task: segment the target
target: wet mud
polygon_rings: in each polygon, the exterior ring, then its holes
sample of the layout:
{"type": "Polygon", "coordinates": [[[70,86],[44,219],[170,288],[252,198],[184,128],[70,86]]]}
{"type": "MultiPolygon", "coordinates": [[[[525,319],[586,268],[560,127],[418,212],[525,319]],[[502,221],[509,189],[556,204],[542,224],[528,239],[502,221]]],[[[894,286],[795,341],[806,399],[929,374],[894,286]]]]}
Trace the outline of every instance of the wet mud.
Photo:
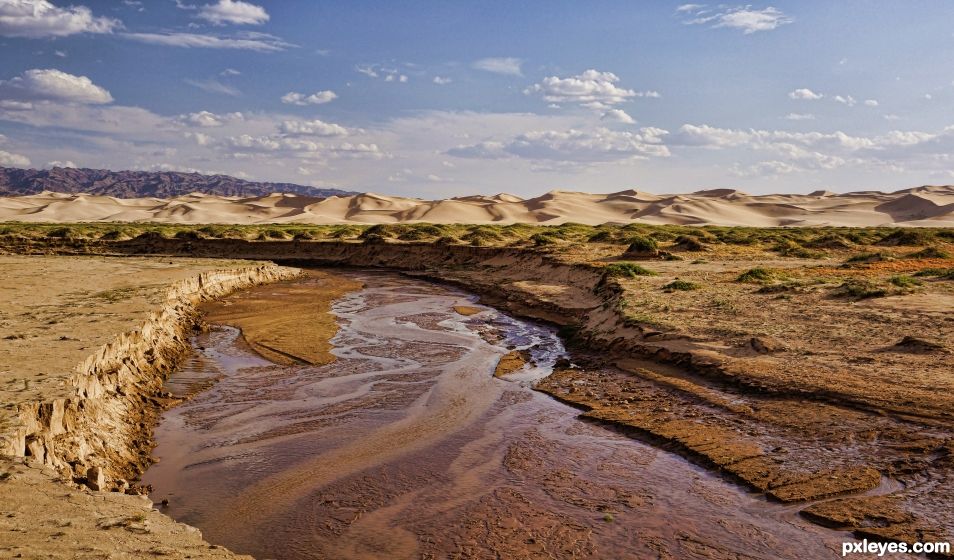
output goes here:
{"type": "MultiPolygon", "coordinates": [[[[683,458],[580,415],[580,411],[531,388],[550,373],[565,351],[554,330],[476,304],[471,296],[445,287],[387,273],[349,272],[340,275],[364,285],[331,305],[339,327],[332,341],[334,361],[323,364],[274,364],[254,352],[234,327],[220,326],[194,339],[195,353],[166,386],[172,393],[192,397],[166,413],[156,431],[156,463],[143,478],[169,515],[200,528],[208,541],[261,558],[300,559],[447,558],[836,558],[850,534],[811,524],[791,505],[775,503],[683,458]],[[520,356],[501,371],[497,365],[507,356],[520,356]]],[[[308,298],[307,291],[295,289],[293,297],[308,298]]]]}

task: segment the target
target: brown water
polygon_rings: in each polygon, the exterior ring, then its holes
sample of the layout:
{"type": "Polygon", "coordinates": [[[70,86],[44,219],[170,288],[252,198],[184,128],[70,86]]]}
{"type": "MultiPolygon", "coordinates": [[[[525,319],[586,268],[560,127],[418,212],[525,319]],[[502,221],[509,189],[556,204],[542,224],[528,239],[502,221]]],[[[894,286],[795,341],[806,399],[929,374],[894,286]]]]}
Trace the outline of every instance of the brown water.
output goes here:
{"type": "Polygon", "coordinates": [[[338,361],[325,366],[274,366],[243,349],[237,330],[225,327],[196,338],[193,359],[170,380],[170,389],[183,393],[218,382],[165,415],[157,431],[157,462],[143,479],[154,487],[153,500],[169,499],[166,513],[201,529],[208,540],[260,558],[303,559],[436,558],[835,558],[847,536],[806,523],[793,508],[769,503],[673,455],[577,418],[579,412],[529,388],[564,351],[551,329],[512,318],[490,308],[468,318],[454,313],[452,306],[473,303],[466,294],[418,280],[382,273],[350,273],[364,281],[367,287],[344,298],[333,307],[342,327],[334,341],[338,361]],[[504,381],[491,376],[497,359],[512,347],[530,347],[537,364],[504,381]]]}

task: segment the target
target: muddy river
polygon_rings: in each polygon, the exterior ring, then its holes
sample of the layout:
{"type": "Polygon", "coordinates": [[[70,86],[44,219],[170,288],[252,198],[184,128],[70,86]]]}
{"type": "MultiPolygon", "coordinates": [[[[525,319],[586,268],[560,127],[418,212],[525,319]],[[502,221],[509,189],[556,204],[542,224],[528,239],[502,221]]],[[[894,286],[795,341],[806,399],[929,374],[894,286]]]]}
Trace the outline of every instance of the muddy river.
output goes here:
{"type": "Polygon", "coordinates": [[[157,430],[156,463],[143,478],[154,490],[151,497],[172,517],[200,528],[208,541],[261,558],[291,559],[518,558],[836,558],[849,535],[812,525],[799,517],[795,508],[772,503],[674,455],[578,418],[578,411],[532,390],[533,381],[548,374],[553,362],[566,354],[553,329],[476,305],[473,297],[450,288],[388,273],[346,272],[366,285],[333,304],[341,328],[333,340],[337,361],[323,366],[277,366],[250,352],[236,329],[223,326],[195,338],[192,358],[167,384],[171,391],[195,396],[165,414],[157,430]],[[513,348],[529,350],[534,362],[504,380],[492,376],[497,360],[513,348]],[[469,317],[453,311],[460,304],[482,309],[469,317]]]}

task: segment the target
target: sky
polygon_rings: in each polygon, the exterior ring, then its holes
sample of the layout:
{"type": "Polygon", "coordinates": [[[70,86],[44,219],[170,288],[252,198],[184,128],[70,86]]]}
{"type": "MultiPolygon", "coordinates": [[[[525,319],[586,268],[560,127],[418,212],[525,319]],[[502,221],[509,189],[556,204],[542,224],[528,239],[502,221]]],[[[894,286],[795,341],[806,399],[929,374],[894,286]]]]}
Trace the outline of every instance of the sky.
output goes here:
{"type": "Polygon", "coordinates": [[[658,193],[679,193],[714,188],[736,188],[753,194],[896,189],[954,181],[954,1],[808,0],[750,4],[690,4],[660,0],[395,1],[85,0],[0,0],[0,166],[45,168],[54,166],[144,170],[179,170],[427,198],[508,192],[527,197],[553,190],[612,192],[633,188],[658,193]]]}

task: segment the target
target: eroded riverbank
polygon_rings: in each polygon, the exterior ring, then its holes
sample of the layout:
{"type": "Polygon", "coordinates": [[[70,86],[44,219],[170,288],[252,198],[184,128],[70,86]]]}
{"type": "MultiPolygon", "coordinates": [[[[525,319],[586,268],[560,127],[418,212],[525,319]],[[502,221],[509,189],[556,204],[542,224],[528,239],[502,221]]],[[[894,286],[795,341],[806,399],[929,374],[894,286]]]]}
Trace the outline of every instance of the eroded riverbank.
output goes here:
{"type": "Polygon", "coordinates": [[[548,329],[475,304],[464,293],[388,273],[346,273],[366,287],[343,297],[332,306],[341,328],[333,340],[335,361],[321,365],[269,363],[251,352],[233,328],[218,329],[194,341],[197,351],[185,370],[173,376],[171,388],[181,392],[216,379],[217,383],[166,414],[157,431],[159,462],[145,474],[156,501],[168,499],[167,514],[199,527],[210,541],[262,557],[286,558],[605,557],[628,558],[833,558],[848,535],[808,524],[790,507],[773,504],[671,454],[577,418],[579,412],[531,389],[529,383],[547,373],[563,350],[559,339],[548,329]],[[515,348],[529,350],[532,365],[502,380],[492,377],[498,359],[515,348]],[[466,315],[454,311],[454,306],[471,308],[466,315]]]}

